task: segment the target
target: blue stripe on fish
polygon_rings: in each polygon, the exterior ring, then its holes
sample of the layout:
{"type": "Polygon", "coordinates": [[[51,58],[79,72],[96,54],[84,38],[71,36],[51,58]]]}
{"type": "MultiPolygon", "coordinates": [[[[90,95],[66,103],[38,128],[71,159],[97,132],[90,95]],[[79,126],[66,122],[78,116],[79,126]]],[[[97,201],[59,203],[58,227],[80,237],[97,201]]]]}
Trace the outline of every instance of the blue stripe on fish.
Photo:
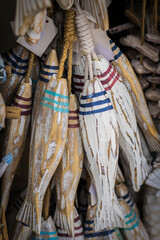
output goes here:
{"type": "Polygon", "coordinates": [[[89,225],[94,223],[94,220],[87,220],[86,219],[85,224],[88,224],[89,225]]]}
{"type": "Polygon", "coordinates": [[[20,76],[25,76],[26,72],[22,72],[24,73],[16,71],[13,69],[12,68],[12,73],[15,74],[19,75],[20,76]]]}
{"type": "Polygon", "coordinates": [[[128,228],[124,228],[124,230],[128,230],[129,231],[135,229],[139,224],[139,220],[141,219],[138,218],[137,222],[132,226],[128,228]]]}
{"type": "Polygon", "coordinates": [[[43,98],[41,99],[49,102],[54,103],[58,105],[68,107],[69,106],[69,102],[65,103],[63,102],[59,102],[49,98],[43,96],[40,98],[43,98]]]}
{"type": "Polygon", "coordinates": [[[55,231],[53,232],[40,232],[40,235],[52,235],[58,233],[55,231]]]}
{"type": "Polygon", "coordinates": [[[93,231],[93,228],[91,227],[84,227],[84,231],[93,231]]]}
{"type": "Polygon", "coordinates": [[[45,71],[42,69],[41,68],[40,74],[42,74],[48,76],[52,76],[54,74],[58,74],[54,72],[49,72],[45,71]]]}
{"type": "Polygon", "coordinates": [[[127,202],[126,200],[127,205],[128,203],[129,205],[132,200],[131,196],[130,198],[127,202]]]}
{"type": "Polygon", "coordinates": [[[14,63],[14,59],[13,61],[7,54],[6,57],[7,61],[11,63],[13,67],[17,69],[21,69],[26,70],[28,66],[29,65],[22,66],[18,65],[15,61],[14,63]]]}
{"type": "Polygon", "coordinates": [[[59,67],[57,66],[52,66],[44,64],[43,67],[44,68],[55,70],[59,70],[59,67]]]}
{"type": "Polygon", "coordinates": [[[108,97],[107,99],[94,102],[92,102],[84,104],[80,104],[80,107],[86,108],[89,107],[101,105],[106,103],[110,103],[110,99],[108,97]]]}
{"type": "Polygon", "coordinates": [[[116,44],[112,47],[112,51],[116,50],[118,48],[116,44]]]}
{"type": "Polygon", "coordinates": [[[39,81],[40,80],[44,82],[48,83],[50,79],[45,78],[40,75],[39,77],[39,81]]]}
{"type": "Polygon", "coordinates": [[[113,106],[111,105],[105,108],[95,110],[91,111],[84,112],[80,111],[79,114],[82,115],[89,115],[103,112],[113,109],[113,106]]]}
{"type": "Polygon", "coordinates": [[[122,196],[123,199],[127,199],[129,196],[129,191],[126,195],[122,196]]]}
{"type": "Polygon", "coordinates": [[[83,96],[82,94],[81,99],[88,99],[97,97],[102,96],[106,94],[106,91],[101,91],[103,92],[94,93],[89,95],[83,96]]]}
{"type": "Polygon", "coordinates": [[[121,50],[120,49],[119,53],[114,56],[114,60],[110,60],[112,61],[116,60],[123,54],[121,50]]]}
{"type": "Polygon", "coordinates": [[[128,218],[132,216],[133,211],[132,208],[129,214],[124,217],[127,218],[128,218]]]}
{"type": "Polygon", "coordinates": [[[49,90],[45,90],[44,93],[51,94],[49,95],[55,96],[66,99],[69,99],[68,96],[63,95],[61,94],[55,93],[57,92],[53,92],[49,90]]]}
{"type": "Polygon", "coordinates": [[[110,44],[113,44],[114,43],[110,38],[110,44]]]}
{"type": "Polygon", "coordinates": [[[55,107],[52,105],[41,102],[41,104],[40,102],[41,106],[47,107],[54,110],[58,112],[69,113],[69,109],[67,107],[66,109],[62,108],[55,107]]]}
{"type": "Polygon", "coordinates": [[[23,63],[28,63],[29,61],[28,57],[27,59],[23,59],[17,56],[13,51],[14,50],[10,50],[9,52],[18,62],[23,63]]]}
{"type": "Polygon", "coordinates": [[[126,220],[126,224],[128,224],[134,222],[136,219],[136,214],[134,214],[133,218],[127,221],[126,220]]]}
{"type": "Polygon", "coordinates": [[[95,233],[90,233],[84,234],[84,236],[85,238],[89,238],[98,237],[111,235],[115,230],[114,229],[112,230],[108,230],[101,232],[95,232],[97,233],[93,232],[95,233]]]}
{"type": "Polygon", "coordinates": [[[134,203],[134,200],[132,198],[132,204],[131,202],[130,207],[133,207],[134,203]]]}
{"type": "Polygon", "coordinates": [[[13,157],[14,156],[10,153],[8,154],[4,157],[1,159],[7,164],[8,164],[12,163],[13,157]]]}

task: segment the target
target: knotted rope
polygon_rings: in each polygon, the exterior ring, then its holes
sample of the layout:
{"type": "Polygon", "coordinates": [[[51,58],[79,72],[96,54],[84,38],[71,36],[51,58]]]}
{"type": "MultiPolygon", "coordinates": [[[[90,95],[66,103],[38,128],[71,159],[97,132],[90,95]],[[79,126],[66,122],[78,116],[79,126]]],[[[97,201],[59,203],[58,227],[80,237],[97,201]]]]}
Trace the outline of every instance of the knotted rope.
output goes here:
{"type": "Polygon", "coordinates": [[[62,77],[64,70],[64,65],[67,58],[67,53],[68,55],[68,78],[67,76],[68,82],[68,88],[69,96],[71,93],[71,87],[72,69],[72,63],[73,47],[73,43],[76,39],[76,35],[75,18],[75,11],[72,9],[65,11],[65,15],[64,32],[64,43],[63,52],[61,57],[59,66],[59,70],[57,78],[58,79],[62,78],[62,77]]]}
{"type": "Polygon", "coordinates": [[[85,82],[87,79],[89,74],[90,80],[93,80],[93,74],[92,63],[92,59],[97,59],[97,57],[94,51],[94,45],[91,32],[89,28],[87,19],[85,14],[80,7],[80,6],[77,2],[76,5],[76,21],[77,33],[80,40],[80,42],[82,54],[86,56],[85,71],[85,82]]]}
{"type": "Polygon", "coordinates": [[[25,79],[26,83],[29,83],[29,79],[30,77],[33,64],[34,60],[34,53],[30,52],[30,55],[28,67],[26,77],[26,81],[25,79]]]}

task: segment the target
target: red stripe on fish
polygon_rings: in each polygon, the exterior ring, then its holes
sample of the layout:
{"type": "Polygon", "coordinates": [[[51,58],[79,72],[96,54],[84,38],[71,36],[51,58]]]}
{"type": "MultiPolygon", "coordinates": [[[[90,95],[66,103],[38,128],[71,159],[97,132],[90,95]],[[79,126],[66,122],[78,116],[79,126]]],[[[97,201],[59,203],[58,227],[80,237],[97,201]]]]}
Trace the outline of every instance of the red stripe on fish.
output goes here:
{"type": "Polygon", "coordinates": [[[32,105],[26,105],[20,104],[14,101],[13,104],[14,106],[22,108],[27,109],[32,107],[32,105]]]}
{"type": "Polygon", "coordinates": [[[25,101],[31,101],[32,100],[32,96],[31,98],[25,98],[16,94],[15,98],[16,97],[18,99],[25,101]]]}

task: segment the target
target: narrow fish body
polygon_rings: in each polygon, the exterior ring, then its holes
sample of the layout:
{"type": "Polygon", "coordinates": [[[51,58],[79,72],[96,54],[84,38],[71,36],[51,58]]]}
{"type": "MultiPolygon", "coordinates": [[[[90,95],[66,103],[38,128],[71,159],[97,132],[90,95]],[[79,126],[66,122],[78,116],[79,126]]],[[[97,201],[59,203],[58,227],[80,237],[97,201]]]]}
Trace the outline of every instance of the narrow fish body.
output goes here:
{"type": "Polygon", "coordinates": [[[160,151],[160,136],[157,131],[154,124],[149,112],[143,92],[141,86],[133,69],[127,58],[116,45],[111,39],[110,42],[114,55],[114,59],[112,62],[113,66],[115,67],[122,77],[123,80],[130,94],[134,108],[137,120],[141,128],[148,143],[149,147],[151,151],[160,151]]]}
{"type": "Polygon", "coordinates": [[[111,240],[109,239],[116,240],[123,240],[122,236],[121,235],[120,230],[117,228],[112,229],[108,230],[106,225],[106,229],[100,231],[96,231],[95,228],[95,221],[94,219],[96,211],[96,206],[94,206],[88,205],[88,208],[87,215],[84,227],[84,235],[85,239],[91,240],[100,239],[111,240]]]}
{"type": "Polygon", "coordinates": [[[67,86],[66,79],[60,79],[59,81],[52,79],[47,85],[43,95],[35,118],[33,122],[32,129],[30,148],[29,176],[27,192],[25,200],[17,216],[17,220],[23,222],[32,228],[35,233],[39,234],[41,229],[41,220],[42,206],[44,195],[46,191],[48,185],[59,163],[63,153],[66,139],[67,135],[69,107],[67,86]]]}
{"type": "Polygon", "coordinates": [[[11,188],[17,168],[23,152],[25,145],[25,143],[29,126],[31,116],[32,98],[32,82],[30,78],[29,83],[26,83],[24,78],[22,81],[16,94],[13,102],[13,106],[19,107],[21,110],[21,114],[19,118],[17,119],[8,120],[7,126],[6,127],[4,145],[4,156],[5,156],[10,153],[13,155],[13,160],[11,164],[9,164],[2,178],[1,199],[0,205],[1,205],[6,212],[6,210],[8,203],[11,188]]]}
{"type": "Polygon", "coordinates": [[[58,234],[58,240],[84,240],[83,228],[81,222],[81,220],[75,207],[74,210],[74,237],[73,237],[67,233],[63,230],[59,228],[57,228],[58,234]]]}
{"type": "Polygon", "coordinates": [[[24,225],[20,222],[17,221],[15,227],[14,232],[12,238],[12,240],[30,240],[32,235],[32,231],[28,226],[24,225]]]}
{"type": "MultiPolygon", "coordinates": [[[[137,124],[132,102],[129,94],[119,74],[113,66],[103,57],[99,55],[99,61],[94,61],[94,75],[97,76],[111,100],[115,110],[120,131],[120,146],[126,154],[127,158],[129,162],[131,171],[133,187],[135,191],[138,191],[143,182],[147,176],[149,171],[149,167],[141,149],[141,144],[137,124]]],[[[82,60],[82,66],[78,67],[84,69],[82,60]]],[[[75,78],[78,78],[77,74],[75,78]]],[[[82,75],[80,77],[82,80],[82,75]]],[[[83,70],[80,71],[83,72],[83,70]]]]}
{"type": "Polygon", "coordinates": [[[56,175],[57,202],[57,206],[55,214],[55,222],[56,226],[64,230],[65,232],[74,237],[74,202],[77,189],[80,177],[82,172],[83,160],[83,150],[80,133],[79,124],[78,105],[75,94],[71,94],[69,97],[69,114],[68,129],[67,138],[64,151],[63,156],[57,170],[56,175]]]}
{"type": "Polygon", "coordinates": [[[0,130],[4,128],[5,128],[5,123],[6,109],[5,103],[1,94],[0,92],[0,130]]]}
{"type": "Polygon", "coordinates": [[[34,237],[31,239],[36,240],[58,240],[57,232],[53,221],[51,217],[47,218],[49,219],[44,220],[42,216],[41,230],[40,234],[34,234],[34,237]]]}
{"type": "Polygon", "coordinates": [[[56,78],[58,71],[58,64],[57,55],[55,50],[51,50],[47,57],[45,62],[41,70],[39,75],[37,84],[36,85],[34,99],[33,105],[32,118],[32,123],[36,115],[37,110],[40,104],[41,98],[43,94],[48,82],[52,79],[56,79],[56,78]]]}
{"type": "Polygon", "coordinates": [[[14,95],[18,88],[20,84],[20,83],[24,77],[26,75],[28,66],[29,58],[29,51],[25,48],[18,44],[12,49],[5,54],[4,58],[5,66],[7,65],[11,66],[11,78],[10,76],[9,78],[7,74],[7,81],[5,83],[1,84],[1,92],[3,97],[6,104],[6,105],[10,105],[12,103],[14,95]]]}
{"type": "Polygon", "coordinates": [[[124,200],[121,200],[121,206],[122,206],[125,213],[125,221],[126,225],[124,229],[123,230],[123,234],[124,232],[125,239],[130,240],[138,240],[136,239],[143,240],[149,240],[149,238],[148,233],[147,233],[145,228],[142,222],[137,215],[133,210],[134,209],[130,208],[129,207],[125,202],[124,200]]]}
{"type": "Polygon", "coordinates": [[[121,226],[123,225],[123,214],[120,207],[116,196],[114,191],[115,181],[117,173],[118,162],[119,144],[119,137],[118,126],[115,112],[109,98],[101,84],[97,78],[93,81],[87,80],[84,86],[80,101],[80,106],[79,117],[83,143],[86,154],[88,159],[87,164],[87,169],[95,185],[97,194],[97,201],[96,222],[95,220],[96,228],[96,232],[107,227],[111,228],[121,226]]]}

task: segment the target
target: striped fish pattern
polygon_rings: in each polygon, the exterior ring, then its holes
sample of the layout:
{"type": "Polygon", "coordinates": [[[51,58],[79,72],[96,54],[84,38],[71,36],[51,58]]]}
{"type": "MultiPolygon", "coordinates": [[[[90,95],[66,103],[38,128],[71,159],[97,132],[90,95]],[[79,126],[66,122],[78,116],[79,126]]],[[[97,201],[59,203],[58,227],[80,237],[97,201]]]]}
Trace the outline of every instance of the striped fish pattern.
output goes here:
{"type": "Polygon", "coordinates": [[[32,238],[31,239],[32,235],[32,231],[29,227],[25,225],[20,222],[16,222],[15,229],[14,227],[14,232],[12,238],[12,240],[31,240],[32,238]]]}
{"type": "MultiPolygon", "coordinates": [[[[120,146],[125,153],[129,162],[131,171],[133,187],[135,191],[139,191],[140,187],[144,181],[147,176],[150,169],[144,156],[142,151],[140,139],[137,124],[132,102],[129,94],[119,74],[113,66],[102,56],[98,56],[99,61],[94,61],[94,75],[97,76],[111,100],[115,110],[120,131],[120,146]]],[[[83,61],[79,68],[82,68],[81,71],[82,73],[84,70],[83,61]]]]}
{"type": "Polygon", "coordinates": [[[139,81],[130,63],[127,58],[111,39],[110,38],[110,43],[112,50],[114,54],[114,59],[112,62],[113,66],[115,67],[122,77],[124,83],[130,94],[134,108],[136,116],[138,123],[141,128],[146,139],[148,143],[148,145],[151,151],[160,151],[160,136],[157,131],[154,124],[149,112],[143,92],[139,81]]]}
{"type": "Polygon", "coordinates": [[[31,239],[36,240],[58,240],[57,232],[53,221],[51,217],[50,217],[46,220],[42,219],[44,218],[42,216],[41,230],[40,234],[35,234],[33,238],[31,239]]]}
{"type": "Polygon", "coordinates": [[[73,237],[68,234],[63,230],[59,228],[57,228],[58,235],[58,239],[61,240],[82,240],[84,239],[83,228],[81,224],[81,221],[77,211],[75,207],[74,209],[74,234],[75,232],[74,236],[75,237],[73,237]]]}
{"type": "MultiPolygon", "coordinates": [[[[48,55],[42,68],[40,71],[39,78],[38,76],[38,81],[36,85],[34,99],[33,106],[32,121],[32,123],[34,119],[41,100],[41,98],[43,94],[48,82],[52,79],[56,79],[56,75],[57,77],[59,67],[58,66],[58,62],[57,57],[56,50],[51,50],[48,55]]],[[[53,83],[54,85],[54,80],[53,83]]]]}
{"type": "Polygon", "coordinates": [[[95,224],[94,217],[96,210],[96,206],[91,207],[91,205],[89,205],[88,208],[87,215],[84,228],[84,238],[89,240],[102,239],[111,240],[109,239],[116,240],[123,240],[123,239],[121,235],[120,230],[118,228],[114,228],[114,229],[107,230],[107,226],[106,225],[106,229],[99,231],[95,231],[95,224]]]}
{"type": "Polygon", "coordinates": [[[83,161],[83,149],[82,145],[80,132],[79,125],[78,105],[76,97],[73,93],[69,97],[69,112],[68,129],[67,138],[63,155],[62,159],[60,163],[56,172],[56,179],[57,201],[57,205],[55,215],[55,222],[56,226],[57,226],[63,230],[68,234],[74,237],[74,205],[75,197],[78,185],[82,171],[83,161]]]}
{"type": "Polygon", "coordinates": [[[12,103],[14,95],[18,89],[20,83],[24,77],[26,75],[28,66],[29,58],[29,51],[25,48],[18,44],[15,47],[5,54],[4,59],[5,66],[7,65],[11,66],[11,76],[10,78],[7,73],[7,81],[5,83],[1,84],[1,92],[6,104],[6,105],[10,105],[12,103]]]}
{"type": "Polygon", "coordinates": [[[21,221],[32,228],[35,233],[40,234],[41,226],[41,219],[43,200],[47,187],[61,159],[64,149],[66,139],[67,135],[68,123],[69,103],[67,85],[66,79],[61,79],[58,81],[52,78],[52,80],[48,83],[43,95],[35,118],[33,122],[30,146],[29,166],[29,170],[28,185],[26,197],[24,202],[17,216],[17,220],[21,221]]]}
{"type": "Polygon", "coordinates": [[[102,86],[98,78],[94,78],[96,80],[92,81],[87,80],[84,86],[80,101],[80,109],[79,113],[80,125],[82,136],[83,143],[86,154],[88,159],[87,164],[88,165],[87,169],[95,185],[97,194],[97,208],[96,215],[97,217],[95,222],[96,226],[96,231],[103,229],[105,229],[107,225],[109,228],[118,227],[123,225],[123,214],[120,207],[116,196],[114,191],[115,181],[117,173],[118,162],[119,144],[119,134],[117,121],[116,114],[114,110],[111,102],[106,92],[102,86]]]}
{"type": "Polygon", "coordinates": [[[8,122],[6,128],[4,144],[4,156],[5,156],[10,153],[13,155],[13,160],[11,164],[9,164],[2,178],[1,199],[0,204],[2,208],[6,211],[6,210],[8,203],[11,188],[17,168],[23,152],[25,145],[28,130],[30,122],[31,117],[32,101],[32,83],[31,79],[29,79],[29,83],[25,83],[25,79],[23,79],[16,94],[13,102],[13,106],[18,107],[21,109],[21,114],[20,118],[8,120],[8,122]]]}
{"type": "Polygon", "coordinates": [[[143,240],[149,240],[149,237],[144,226],[142,222],[137,215],[133,210],[133,209],[128,207],[124,200],[121,200],[121,206],[122,206],[125,213],[125,221],[126,225],[124,229],[123,230],[123,234],[124,232],[125,239],[130,240],[138,240],[136,239],[143,240]]]}

